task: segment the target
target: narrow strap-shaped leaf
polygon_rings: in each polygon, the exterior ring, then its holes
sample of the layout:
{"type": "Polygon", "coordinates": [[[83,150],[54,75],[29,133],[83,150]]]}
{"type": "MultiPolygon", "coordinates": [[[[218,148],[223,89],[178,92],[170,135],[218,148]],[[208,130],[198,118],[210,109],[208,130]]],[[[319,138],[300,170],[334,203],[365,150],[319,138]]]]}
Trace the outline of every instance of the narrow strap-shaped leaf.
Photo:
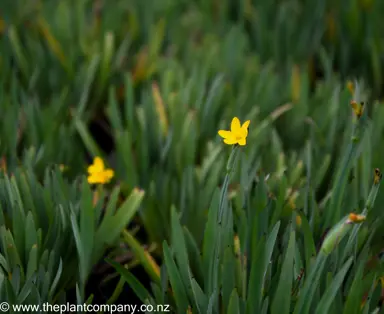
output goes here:
{"type": "Polygon", "coordinates": [[[291,230],[290,237],[288,247],[282,267],[279,282],[271,306],[271,314],[289,314],[290,312],[292,287],[293,275],[293,266],[295,250],[295,232],[291,230]]]}
{"type": "Polygon", "coordinates": [[[168,244],[164,240],[163,245],[164,260],[166,265],[169,278],[177,307],[176,313],[185,313],[187,310],[189,304],[187,294],[184,287],[180,274],[174,261],[168,244]]]}
{"type": "Polygon", "coordinates": [[[129,231],[125,230],[124,230],[122,235],[124,239],[129,246],[132,250],[135,256],[139,261],[153,281],[157,283],[160,283],[160,271],[158,268],[158,266],[151,257],[148,252],[145,251],[143,247],[138,241],[129,231]]]}
{"type": "Polygon", "coordinates": [[[198,282],[204,282],[203,267],[199,249],[197,244],[194,238],[189,230],[185,227],[183,229],[189,257],[190,261],[191,271],[193,270],[194,271],[194,275],[198,282]]]}
{"type": "Polygon", "coordinates": [[[172,238],[172,246],[182,281],[188,296],[192,299],[193,297],[190,274],[189,260],[187,250],[187,248],[182,227],[180,223],[178,215],[174,206],[171,209],[171,220],[172,228],[171,232],[172,238]]]}
{"type": "Polygon", "coordinates": [[[63,263],[61,257],[60,259],[57,272],[52,283],[49,291],[49,295],[52,300],[55,290],[58,284],[62,274],[63,268],[63,263]]]}
{"type": "Polygon", "coordinates": [[[216,230],[216,220],[218,211],[220,196],[220,190],[216,189],[211,202],[208,214],[208,220],[206,224],[204,233],[203,252],[204,277],[205,281],[204,282],[204,289],[207,293],[211,293],[212,291],[213,284],[211,276],[211,261],[213,258],[215,244],[216,230]]]}
{"type": "Polygon", "coordinates": [[[306,269],[309,269],[312,257],[315,256],[316,252],[316,248],[314,243],[312,231],[311,232],[310,226],[306,217],[304,215],[300,217],[301,219],[301,227],[303,231],[304,237],[304,245],[305,263],[306,269]]]}
{"type": "Polygon", "coordinates": [[[236,289],[234,289],[231,294],[228,305],[228,311],[225,313],[230,314],[238,314],[240,313],[239,302],[239,297],[236,289]]]}
{"type": "Polygon", "coordinates": [[[223,310],[225,313],[229,305],[231,295],[236,287],[235,268],[235,258],[234,253],[231,247],[225,249],[224,254],[223,264],[222,285],[222,294],[223,310]]]}
{"type": "Polygon", "coordinates": [[[208,308],[208,299],[199,285],[196,281],[196,280],[192,278],[192,286],[193,294],[197,304],[197,308],[199,313],[201,314],[205,314],[208,308]]]}
{"type": "MultiPolygon", "coordinates": [[[[85,267],[83,276],[89,276],[88,275],[90,272],[92,265],[92,255],[94,247],[95,229],[95,221],[94,214],[95,216],[94,208],[92,202],[92,192],[90,187],[87,181],[83,179],[82,190],[81,206],[80,217],[80,221],[79,228],[82,245],[84,264],[83,266],[85,267]]],[[[82,278],[86,281],[86,277],[82,278]]]]}
{"type": "Polygon", "coordinates": [[[22,304],[24,302],[31,292],[33,284],[34,286],[35,284],[35,276],[31,276],[24,284],[20,291],[18,297],[17,295],[17,300],[18,304],[22,304]]]}
{"type": "Polygon", "coordinates": [[[328,256],[320,252],[316,259],[314,264],[311,268],[307,277],[306,277],[304,285],[301,290],[298,301],[296,303],[295,307],[294,314],[309,314],[309,309],[312,303],[315,291],[318,287],[319,283],[319,279],[322,274],[328,256]]]}
{"type": "Polygon", "coordinates": [[[105,260],[114,267],[122,277],[129,285],[134,291],[138,298],[144,303],[149,299],[150,295],[150,294],[147,290],[134,275],[129,272],[128,270],[118,263],[109,259],[105,260]]]}
{"type": "Polygon", "coordinates": [[[266,274],[268,269],[273,251],[276,241],[280,225],[280,222],[277,222],[269,235],[267,240],[262,239],[259,243],[254,252],[252,256],[252,262],[249,283],[248,292],[247,296],[248,302],[247,313],[251,314],[260,311],[261,307],[262,299],[262,291],[266,274]]]}
{"type": "Polygon", "coordinates": [[[347,272],[349,269],[352,263],[353,259],[351,256],[334,278],[332,282],[321,299],[316,309],[316,310],[315,314],[320,314],[327,313],[333,301],[343,282],[347,272]]]}

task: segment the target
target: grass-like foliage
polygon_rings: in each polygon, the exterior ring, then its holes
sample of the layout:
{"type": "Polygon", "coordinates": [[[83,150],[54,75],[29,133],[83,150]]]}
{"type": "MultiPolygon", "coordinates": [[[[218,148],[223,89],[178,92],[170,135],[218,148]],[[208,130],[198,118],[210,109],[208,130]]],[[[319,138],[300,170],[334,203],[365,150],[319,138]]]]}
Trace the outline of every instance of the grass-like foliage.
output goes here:
{"type": "MultiPolygon", "coordinates": [[[[171,241],[163,243],[164,262],[159,284],[152,285],[152,291],[147,291],[127,269],[113,263],[122,276],[138,294],[143,302],[151,304],[171,304],[177,313],[285,313],[356,313],[378,311],[382,288],[380,282],[382,271],[381,258],[373,247],[373,240],[376,234],[380,235],[383,215],[372,214],[382,175],[378,168],[365,179],[372,184],[363,208],[357,210],[349,205],[333,207],[335,203],[352,193],[351,184],[347,169],[359,159],[360,138],[358,134],[364,134],[367,118],[360,104],[354,103],[354,129],[348,140],[350,144],[342,157],[341,170],[333,183],[331,196],[320,205],[313,197],[313,189],[308,177],[304,178],[301,188],[303,207],[298,211],[290,202],[290,196],[286,188],[290,184],[289,175],[283,172],[276,180],[277,186],[276,192],[268,185],[269,178],[246,171],[243,175],[238,191],[231,197],[229,182],[232,173],[237,167],[237,158],[243,154],[242,147],[236,143],[229,158],[223,186],[215,191],[204,228],[202,243],[196,242],[189,230],[180,224],[180,216],[173,206],[171,212],[171,241]],[[320,233],[328,224],[333,227],[324,234],[320,233]],[[367,266],[373,262],[375,266],[367,266]]],[[[229,136],[246,135],[240,128],[229,136]]],[[[244,158],[239,164],[240,171],[248,166],[244,158]]]]}
{"type": "Polygon", "coordinates": [[[1,233],[1,289],[1,300],[5,300],[11,304],[35,304],[65,302],[67,290],[76,287],[78,301],[83,303],[85,285],[93,266],[104,256],[107,247],[116,243],[122,231],[136,213],[144,195],[143,191],[133,190],[130,195],[122,204],[118,204],[119,188],[115,188],[107,202],[105,198],[105,191],[99,189],[93,193],[86,180],[70,184],[64,180],[59,170],[52,172],[47,171],[43,184],[39,182],[31,171],[19,169],[12,176],[2,175],[0,179],[1,233]]]}
{"type": "Polygon", "coordinates": [[[94,0],[1,0],[0,8],[0,301],[10,305],[117,304],[136,302],[150,304],[160,312],[204,314],[248,313],[281,314],[380,313],[384,299],[383,230],[384,226],[380,185],[384,167],[382,141],[384,126],[384,107],[382,101],[384,47],[382,38],[384,2],[380,0],[317,1],[313,0],[190,0],[116,0],[112,1],[94,0]]]}

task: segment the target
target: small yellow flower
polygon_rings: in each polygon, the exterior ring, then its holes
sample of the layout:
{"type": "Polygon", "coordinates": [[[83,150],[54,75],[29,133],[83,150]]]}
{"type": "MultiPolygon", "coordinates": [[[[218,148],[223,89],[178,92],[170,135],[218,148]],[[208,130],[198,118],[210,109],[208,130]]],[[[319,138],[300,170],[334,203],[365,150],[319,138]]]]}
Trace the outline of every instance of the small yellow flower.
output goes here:
{"type": "Polygon", "coordinates": [[[224,130],[219,130],[218,133],[223,139],[224,137],[224,143],[229,145],[238,144],[242,146],[246,145],[246,139],[248,135],[248,127],[250,123],[250,120],[248,120],[241,125],[240,120],[236,117],[235,116],[232,120],[231,125],[231,129],[230,131],[224,130]]]}
{"type": "Polygon", "coordinates": [[[111,179],[112,179],[114,175],[114,171],[111,169],[105,169],[104,163],[102,159],[99,157],[95,157],[93,163],[93,164],[88,167],[88,183],[91,184],[95,184],[99,183],[102,184],[109,183],[111,179]]]}

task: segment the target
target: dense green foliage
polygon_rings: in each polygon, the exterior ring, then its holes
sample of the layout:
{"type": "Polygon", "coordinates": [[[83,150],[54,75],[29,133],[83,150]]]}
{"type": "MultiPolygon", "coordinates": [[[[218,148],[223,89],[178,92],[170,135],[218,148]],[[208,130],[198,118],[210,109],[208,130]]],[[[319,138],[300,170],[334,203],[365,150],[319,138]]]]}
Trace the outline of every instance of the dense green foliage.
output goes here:
{"type": "Polygon", "coordinates": [[[68,0],[54,1],[0,0],[0,301],[12,304],[63,304],[67,303],[112,304],[126,302],[134,293],[141,302],[154,305],[170,305],[171,313],[296,313],[378,313],[382,302],[384,273],[382,252],[384,248],[381,179],[380,169],[384,169],[384,151],[381,146],[384,123],[384,107],[381,101],[384,69],[384,43],[381,31],[384,26],[384,2],[380,0],[317,1],[313,0],[196,0],[192,1],[174,0],[68,0]],[[229,147],[218,135],[218,129],[228,129],[234,116],[251,121],[246,146],[229,147]],[[98,155],[115,171],[113,181],[104,185],[90,185],[87,181],[87,168],[98,155]],[[101,299],[94,295],[105,282],[114,282],[101,299]],[[361,116],[359,102],[366,102],[361,116]],[[113,273],[100,271],[113,268],[113,273]]]}

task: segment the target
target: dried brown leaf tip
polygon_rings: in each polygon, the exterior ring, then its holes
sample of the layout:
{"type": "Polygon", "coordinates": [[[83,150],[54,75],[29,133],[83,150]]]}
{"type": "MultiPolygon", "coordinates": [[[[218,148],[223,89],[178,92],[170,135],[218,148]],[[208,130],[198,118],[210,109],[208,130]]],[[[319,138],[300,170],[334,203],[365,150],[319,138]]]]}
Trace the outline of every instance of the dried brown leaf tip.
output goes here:
{"type": "Polygon", "coordinates": [[[0,170],[4,171],[5,173],[7,170],[7,164],[6,159],[5,157],[1,157],[0,160],[0,170]]]}
{"type": "Polygon", "coordinates": [[[349,215],[349,219],[351,222],[358,223],[362,222],[366,220],[366,216],[364,215],[359,215],[354,213],[350,213],[349,215]]]}
{"type": "Polygon", "coordinates": [[[382,178],[382,174],[380,170],[381,169],[376,168],[374,171],[374,184],[376,184],[376,185],[380,182],[382,178]]]}
{"type": "Polygon", "coordinates": [[[353,95],[355,90],[353,82],[349,81],[347,83],[347,88],[351,94],[352,95],[353,95]]]}
{"type": "Polygon", "coordinates": [[[359,103],[353,100],[351,102],[351,106],[354,112],[356,117],[359,118],[363,115],[365,104],[364,102],[359,102],[359,103]]]}

